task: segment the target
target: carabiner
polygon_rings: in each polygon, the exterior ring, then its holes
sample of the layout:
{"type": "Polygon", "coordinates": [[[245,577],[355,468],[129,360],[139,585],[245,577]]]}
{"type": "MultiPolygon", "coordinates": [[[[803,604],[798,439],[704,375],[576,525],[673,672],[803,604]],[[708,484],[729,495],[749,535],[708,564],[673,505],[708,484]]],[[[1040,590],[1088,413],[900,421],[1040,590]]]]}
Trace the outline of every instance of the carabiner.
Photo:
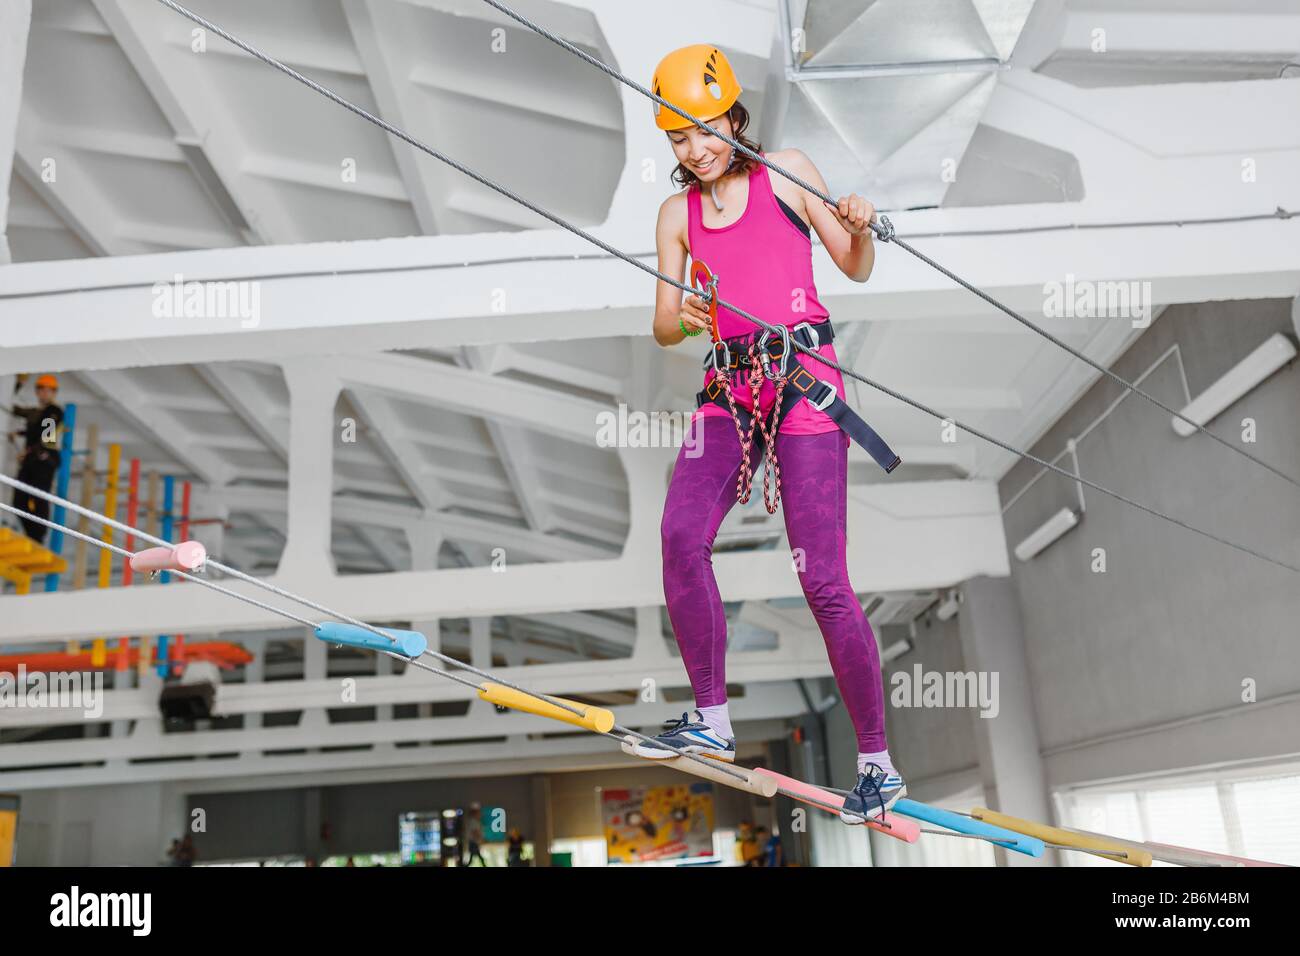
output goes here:
{"type": "MultiPolygon", "coordinates": [[[[718,297],[717,292],[719,277],[713,274],[707,265],[699,260],[693,260],[691,272],[691,284],[697,293],[706,303],[710,319],[710,331],[712,340],[716,343],[720,340],[718,329],[717,308],[718,297]]],[[[728,352],[728,362],[730,357],[728,352]]]]}
{"type": "Polygon", "coordinates": [[[773,381],[785,378],[788,374],[790,360],[793,351],[789,327],[777,326],[775,340],[771,330],[764,330],[758,341],[759,354],[764,376],[773,381]],[[772,366],[774,361],[777,367],[774,372],[772,366]]]}
{"type": "Polygon", "coordinates": [[[712,367],[719,376],[724,376],[730,373],[732,361],[732,354],[729,346],[725,340],[716,340],[713,344],[710,354],[712,367]],[[719,365],[719,353],[724,357],[719,365]]]}

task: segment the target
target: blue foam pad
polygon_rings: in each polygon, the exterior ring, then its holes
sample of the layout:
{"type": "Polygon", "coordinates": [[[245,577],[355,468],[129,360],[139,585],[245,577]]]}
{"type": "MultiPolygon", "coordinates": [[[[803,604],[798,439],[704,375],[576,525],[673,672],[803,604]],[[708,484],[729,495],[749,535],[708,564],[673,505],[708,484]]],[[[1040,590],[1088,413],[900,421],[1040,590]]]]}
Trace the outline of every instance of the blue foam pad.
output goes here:
{"type": "Polygon", "coordinates": [[[961,833],[982,837],[1006,848],[1034,857],[1041,857],[1045,850],[1044,841],[985,823],[974,819],[904,798],[897,801],[892,810],[906,816],[936,824],[961,833]]]}
{"type": "Polygon", "coordinates": [[[392,637],[390,641],[364,628],[351,624],[326,621],[317,626],[315,630],[316,637],[328,643],[352,646],[379,651],[392,651],[410,658],[418,657],[428,648],[427,638],[421,632],[380,628],[383,633],[392,637]]]}

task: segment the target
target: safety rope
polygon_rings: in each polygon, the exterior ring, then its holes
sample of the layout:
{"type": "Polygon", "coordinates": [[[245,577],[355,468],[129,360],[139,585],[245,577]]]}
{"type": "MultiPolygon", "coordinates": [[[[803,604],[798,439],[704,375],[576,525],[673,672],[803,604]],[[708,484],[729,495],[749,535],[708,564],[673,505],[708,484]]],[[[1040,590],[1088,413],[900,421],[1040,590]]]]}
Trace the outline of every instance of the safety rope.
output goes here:
{"type": "MultiPolygon", "coordinates": [[[[172,0],[157,0],[161,4],[221,37],[250,55],[418,149],[618,258],[688,294],[699,294],[698,290],[636,259],[579,227],[422,142],[410,134],[346,99],[172,0]]],[[[854,371],[795,341],[793,346],[811,358],[931,416],[1064,477],[1197,534],[1290,571],[1300,573],[1300,567],[1269,556],[1193,525],[1139,502],[1000,440],[854,371]]],[[[484,0],[513,18],[548,37],[596,66],[658,100],[653,94],[567,42],[546,32],[494,0],[484,0]]],[[[717,303],[757,326],[775,334],[781,329],[718,297],[717,303]]],[[[823,195],[801,180],[758,157],[767,165],[815,195],[823,195]]],[[[739,144],[666,102],[669,108],[743,149],[739,144]]],[[[954,275],[950,277],[978,294],[984,295],[954,275]]],[[[1112,376],[1130,389],[1146,395],[1116,376],[1112,376]]],[[[920,255],[893,237],[891,231],[889,239],[920,255]]],[[[879,232],[882,228],[873,223],[871,227],[879,232]]],[[[1179,413],[1160,405],[1174,415],[1179,413]]]]}
{"type": "Polygon", "coordinates": [[[748,430],[743,427],[741,415],[733,391],[733,373],[729,370],[719,370],[717,374],[725,386],[724,390],[732,420],[740,442],[741,459],[737,477],[737,487],[736,498],[738,503],[747,504],[750,498],[753,469],[751,463],[751,456],[755,434],[760,422],[760,411],[758,390],[754,390],[753,400],[755,412],[748,430]]]}
{"type": "Polygon", "coordinates": [[[788,379],[787,374],[772,375],[775,391],[770,419],[766,419],[761,414],[760,395],[762,383],[765,377],[764,369],[760,364],[755,342],[751,339],[748,350],[748,357],[751,363],[750,381],[755,422],[764,439],[764,477],[763,482],[764,504],[769,514],[774,514],[778,509],[781,497],[781,484],[779,464],[776,448],[776,441],[784,392],[788,379]],[[769,498],[769,478],[774,479],[775,489],[774,497],[769,498]]]}
{"type": "MultiPolygon", "coordinates": [[[[1300,481],[1267,462],[1225,440],[1102,365],[924,254],[896,236],[892,224],[882,215],[880,223],[870,222],[870,227],[882,241],[895,244],[994,307],[1121,385],[1233,451],[1264,467],[1299,488],[1300,481]]],[[[498,0],[484,0],[488,5],[573,54],[615,79],[723,140],[734,148],[834,207],[839,206],[835,199],[731,137],[666,100],[605,63],[524,16],[498,0]]]]}

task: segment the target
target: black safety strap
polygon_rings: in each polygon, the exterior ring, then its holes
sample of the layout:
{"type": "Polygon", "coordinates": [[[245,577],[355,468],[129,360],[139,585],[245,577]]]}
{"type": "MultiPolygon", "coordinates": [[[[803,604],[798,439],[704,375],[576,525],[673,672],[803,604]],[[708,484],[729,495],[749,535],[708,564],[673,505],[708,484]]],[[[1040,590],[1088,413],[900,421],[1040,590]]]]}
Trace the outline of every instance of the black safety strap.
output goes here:
{"type": "MultiPolygon", "coordinates": [[[[799,401],[808,400],[814,407],[828,415],[846,434],[868,452],[886,473],[891,473],[902,461],[885,440],[840,397],[833,385],[817,378],[796,360],[794,370],[788,374],[777,421],[785,421],[787,415],[799,401]]],[[[833,328],[828,320],[815,326],[805,325],[791,331],[791,337],[809,349],[833,342],[833,328]]],[[[716,376],[697,395],[697,407],[711,402],[732,413],[726,394],[727,386],[720,376],[716,376]]],[[[732,370],[749,366],[747,350],[743,348],[730,349],[732,370]]],[[[736,410],[742,430],[748,431],[752,422],[752,413],[738,404],[736,410]]],[[[783,345],[778,337],[768,341],[767,349],[772,358],[779,362],[783,345]]],[[[754,433],[755,446],[761,447],[763,440],[761,428],[754,433]]],[[[711,358],[706,356],[706,366],[711,367],[711,358]]]]}
{"type": "Polygon", "coordinates": [[[834,386],[817,378],[800,364],[787,378],[779,420],[784,421],[788,412],[800,401],[806,399],[816,408],[829,416],[847,434],[870,454],[886,473],[891,473],[901,462],[901,458],[895,454],[885,440],[838,395],[834,386]]]}

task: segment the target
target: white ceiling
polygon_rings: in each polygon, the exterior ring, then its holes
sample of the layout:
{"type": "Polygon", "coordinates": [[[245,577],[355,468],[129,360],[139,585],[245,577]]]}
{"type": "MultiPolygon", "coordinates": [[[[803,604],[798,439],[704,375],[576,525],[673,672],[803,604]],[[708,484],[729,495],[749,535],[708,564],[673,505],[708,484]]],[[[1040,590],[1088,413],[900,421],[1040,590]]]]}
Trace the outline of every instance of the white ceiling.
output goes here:
{"type": "MultiPolygon", "coordinates": [[[[520,231],[542,220],[212,38],[196,53],[191,24],[157,4],[127,0],[41,0],[33,9],[7,236],[16,262],[267,244],[520,231]]],[[[988,102],[1008,70],[1025,69],[1087,88],[1273,76],[1293,53],[1273,49],[1278,20],[1300,16],[1285,0],[1149,0],[1141,5],[1095,0],[795,0],[786,13],[770,0],[736,7],[773,37],[771,57],[736,50],[747,99],[772,143],[797,143],[841,190],[863,191],[888,208],[1066,203],[1081,200],[1088,188],[1072,149],[984,124],[988,102]],[[782,16],[806,31],[805,51],[786,60],[779,38],[782,16]],[[1103,57],[1090,52],[1092,20],[1105,21],[1110,47],[1103,57]],[[960,169],[955,184],[933,174],[944,157],[960,169]]],[[[506,51],[485,55],[481,38],[500,18],[474,0],[193,0],[193,7],[372,111],[581,225],[605,223],[623,167],[641,161],[628,151],[621,93],[609,79],[527,30],[505,28],[506,51]]],[[[614,455],[429,403],[352,388],[337,411],[360,422],[360,440],[337,453],[335,495],[351,501],[348,522],[335,517],[334,550],[340,568],[367,572],[410,566],[406,536],[364,511],[375,504],[438,511],[554,538],[560,557],[576,546],[616,554],[626,531],[626,481],[614,455]]],[[[288,399],[274,365],[242,362],[72,374],[64,396],[149,469],[192,475],[219,505],[221,488],[262,488],[229,507],[231,559],[265,571],[275,564],[282,541],[288,399]]],[[[1039,340],[980,321],[938,319],[888,331],[871,324],[847,326],[841,354],[870,368],[907,369],[913,388],[961,389],[963,411],[998,434],[1014,433],[1033,400],[1007,386],[1042,356],[1039,340]]],[[[410,356],[613,402],[625,400],[630,371],[657,350],[643,339],[612,339],[418,351],[410,356]]],[[[590,52],[619,65],[602,24],[629,14],[623,4],[551,4],[528,8],[590,52]]],[[[694,357],[653,358],[664,406],[688,402],[699,375],[694,357]]],[[[723,545],[773,546],[782,528],[752,509],[739,509],[720,537],[723,545]]],[[[874,410],[883,431],[917,445],[931,427],[907,409],[874,410]]],[[[911,480],[972,474],[977,462],[909,466],[911,480]]],[[[483,563],[483,544],[452,538],[443,563],[483,563]]],[[[854,481],[877,480],[870,468],[855,464],[854,481]]],[[[1081,327],[1073,341],[1085,343],[1095,330],[1081,327]]]]}

